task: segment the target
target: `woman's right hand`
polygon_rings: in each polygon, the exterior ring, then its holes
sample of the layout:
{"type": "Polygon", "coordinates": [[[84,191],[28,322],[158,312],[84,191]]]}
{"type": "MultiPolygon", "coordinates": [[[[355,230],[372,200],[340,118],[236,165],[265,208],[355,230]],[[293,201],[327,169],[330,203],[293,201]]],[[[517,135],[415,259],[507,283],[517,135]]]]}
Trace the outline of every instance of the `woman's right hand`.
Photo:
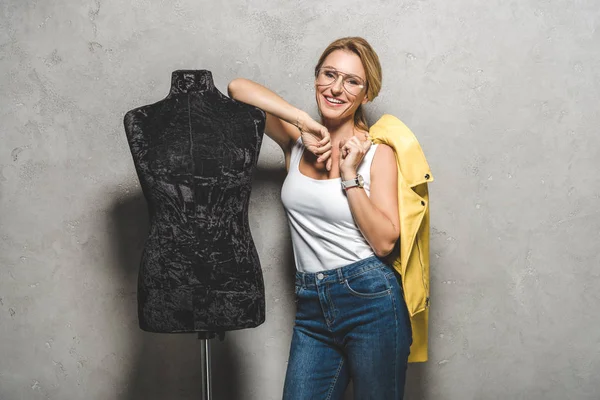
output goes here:
{"type": "Polygon", "coordinates": [[[317,157],[317,162],[323,163],[324,161],[327,171],[331,170],[332,160],[332,147],[330,135],[326,127],[317,122],[309,116],[306,117],[297,121],[297,126],[301,133],[302,142],[306,148],[317,157]]]}

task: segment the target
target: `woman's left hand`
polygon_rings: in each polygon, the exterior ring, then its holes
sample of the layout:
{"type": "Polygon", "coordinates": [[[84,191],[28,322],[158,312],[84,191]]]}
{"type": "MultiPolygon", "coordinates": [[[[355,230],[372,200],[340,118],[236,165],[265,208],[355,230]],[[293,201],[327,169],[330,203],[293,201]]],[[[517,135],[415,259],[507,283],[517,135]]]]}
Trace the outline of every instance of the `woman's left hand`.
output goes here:
{"type": "Polygon", "coordinates": [[[370,137],[367,132],[365,134],[366,140],[362,141],[356,136],[340,141],[339,162],[340,173],[342,180],[352,179],[356,177],[358,166],[361,162],[372,144],[370,137]]]}

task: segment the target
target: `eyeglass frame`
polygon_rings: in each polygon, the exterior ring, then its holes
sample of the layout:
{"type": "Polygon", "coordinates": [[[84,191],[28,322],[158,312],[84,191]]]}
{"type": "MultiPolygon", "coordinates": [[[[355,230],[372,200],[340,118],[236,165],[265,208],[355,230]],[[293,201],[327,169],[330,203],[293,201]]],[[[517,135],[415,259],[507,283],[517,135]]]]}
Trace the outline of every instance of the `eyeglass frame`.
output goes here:
{"type": "Polygon", "coordinates": [[[367,87],[367,83],[364,79],[359,76],[352,74],[342,72],[332,67],[319,67],[315,72],[315,85],[321,70],[325,70],[333,72],[339,75],[335,78],[330,82],[332,83],[319,85],[320,86],[328,86],[334,84],[337,80],[340,75],[343,77],[342,82],[342,86],[345,91],[355,96],[361,93],[367,87]],[[360,81],[363,84],[357,85],[361,89],[355,94],[351,93],[346,87],[345,84],[347,77],[351,77],[360,81]]]}

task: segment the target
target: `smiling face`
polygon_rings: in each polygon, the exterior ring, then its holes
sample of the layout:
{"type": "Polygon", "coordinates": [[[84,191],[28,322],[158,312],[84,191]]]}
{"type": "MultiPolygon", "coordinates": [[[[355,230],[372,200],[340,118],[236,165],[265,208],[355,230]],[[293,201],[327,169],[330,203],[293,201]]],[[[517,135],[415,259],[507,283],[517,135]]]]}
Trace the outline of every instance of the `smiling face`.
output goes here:
{"type": "Polygon", "coordinates": [[[326,57],[320,68],[330,68],[339,72],[338,79],[328,85],[318,85],[315,79],[316,98],[319,109],[323,119],[337,120],[349,118],[352,118],[358,107],[368,101],[366,94],[366,86],[355,95],[349,92],[344,87],[343,80],[348,79],[348,85],[356,84],[359,80],[352,80],[352,76],[362,79],[362,82],[366,82],[366,74],[363,65],[359,56],[350,51],[342,50],[335,50],[326,57]]]}

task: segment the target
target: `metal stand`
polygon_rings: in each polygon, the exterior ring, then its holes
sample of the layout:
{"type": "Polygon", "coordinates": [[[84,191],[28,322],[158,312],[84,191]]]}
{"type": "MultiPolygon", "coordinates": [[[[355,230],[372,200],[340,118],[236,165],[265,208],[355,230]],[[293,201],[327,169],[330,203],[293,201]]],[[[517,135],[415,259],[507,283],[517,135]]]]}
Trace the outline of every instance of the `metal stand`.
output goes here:
{"type": "Polygon", "coordinates": [[[225,332],[218,332],[207,331],[203,332],[198,332],[198,338],[201,342],[201,360],[202,390],[201,400],[212,400],[211,368],[211,359],[210,344],[209,340],[213,338],[218,334],[221,341],[224,340],[225,332]]]}

